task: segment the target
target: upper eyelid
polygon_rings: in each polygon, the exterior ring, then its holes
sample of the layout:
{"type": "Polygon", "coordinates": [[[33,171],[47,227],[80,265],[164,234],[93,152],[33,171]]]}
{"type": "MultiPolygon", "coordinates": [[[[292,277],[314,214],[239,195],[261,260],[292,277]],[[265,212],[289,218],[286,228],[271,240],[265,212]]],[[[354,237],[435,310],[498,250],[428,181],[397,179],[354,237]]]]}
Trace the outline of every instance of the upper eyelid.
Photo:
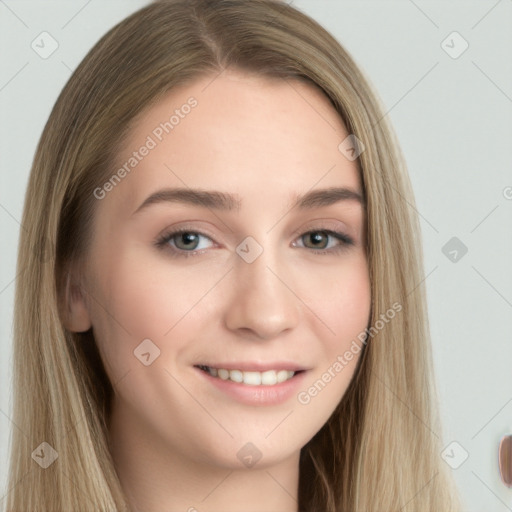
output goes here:
{"type": "Polygon", "coordinates": [[[306,227],[302,227],[292,232],[292,236],[299,236],[310,232],[321,231],[327,231],[338,232],[350,237],[349,230],[336,225],[336,221],[330,220],[324,220],[322,221],[311,221],[306,224],[306,227]]]}
{"type": "MultiPolygon", "coordinates": [[[[325,219],[324,220],[308,221],[305,227],[303,226],[295,230],[290,233],[294,236],[305,234],[312,231],[326,231],[330,230],[334,232],[339,232],[345,234],[346,236],[350,236],[350,229],[344,228],[339,226],[341,220],[325,219]]],[[[185,223],[184,225],[180,225],[176,228],[170,227],[163,230],[159,238],[172,233],[173,234],[177,232],[190,232],[197,233],[212,239],[216,237],[211,231],[185,223]]]]}

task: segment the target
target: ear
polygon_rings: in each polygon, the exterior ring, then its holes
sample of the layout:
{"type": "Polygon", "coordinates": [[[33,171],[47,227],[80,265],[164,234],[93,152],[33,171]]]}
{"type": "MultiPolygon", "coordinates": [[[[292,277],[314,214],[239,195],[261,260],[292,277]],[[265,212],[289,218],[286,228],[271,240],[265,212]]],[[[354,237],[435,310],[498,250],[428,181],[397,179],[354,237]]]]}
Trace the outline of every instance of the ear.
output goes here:
{"type": "Polygon", "coordinates": [[[76,272],[70,271],[67,277],[65,292],[65,301],[63,315],[63,323],[66,329],[72,332],[84,332],[89,330],[92,326],[87,300],[87,294],[81,282],[77,279],[76,272]]]}

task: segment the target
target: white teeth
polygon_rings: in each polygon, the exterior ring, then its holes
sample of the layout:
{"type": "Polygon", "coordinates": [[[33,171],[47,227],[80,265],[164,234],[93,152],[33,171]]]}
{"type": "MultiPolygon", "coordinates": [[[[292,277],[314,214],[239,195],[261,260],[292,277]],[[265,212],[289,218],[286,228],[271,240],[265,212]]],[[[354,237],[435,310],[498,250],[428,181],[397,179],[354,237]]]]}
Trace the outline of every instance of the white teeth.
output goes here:
{"type": "Polygon", "coordinates": [[[287,370],[278,370],[280,371],[271,370],[262,372],[252,371],[229,370],[220,368],[219,369],[207,367],[203,367],[203,369],[207,369],[207,372],[214,377],[224,380],[230,380],[235,382],[253,386],[260,385],[271,386],[288,380],[294,376],[296,372],[287,370]]]}
{"type": "Polygon", "coordinates": [[[230,379],[235,382],[241,383],[244,379],[243,372],[242,372],[238,370],[231,370],[229,373],[230,379]]]}
{"type": "Polygon", "coordinates": [[[243,372],[243,380],[244,384],[251,385],[260,385],[262,382],[262,374],[259,372],[243,372]]]}
{"type": "Polygon", "coordinates": [[[271,370],[270,371],[266,371],[262,373],[261,374],[261,384],[266,385],[273,385],[277,383],[277,375],[275,371],[271,370]]]}
{"type": "Polygon", "coordinates": [[[226,380],[229,379],[230,375],[230,373],[228,370],[224,369],[217,369],[217,370],[218,378],[219,376],[222,380],[226,380]]]}
{"type": "Polygon", "coordinates": [[[286,380],[287,380],[293,376],[293,372],[292,372],[285,370],[279,370],[281,371],[277,372],[277,381],[278,383],[283,382],[286,380]],[[289,374],[292,373],[292,375],[289,374]]]}

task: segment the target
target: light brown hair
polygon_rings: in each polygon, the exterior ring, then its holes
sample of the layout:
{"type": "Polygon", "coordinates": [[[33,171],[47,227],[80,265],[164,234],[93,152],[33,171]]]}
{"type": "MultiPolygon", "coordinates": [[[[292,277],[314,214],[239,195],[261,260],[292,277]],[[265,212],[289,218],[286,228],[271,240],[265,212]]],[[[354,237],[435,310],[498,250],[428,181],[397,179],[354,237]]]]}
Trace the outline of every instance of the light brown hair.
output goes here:
{"type": "Polygon", "coordinates": [[[214,77],[228,67],[279,80],[303,80],[321,89],[339,114],[350,134],[355,134],[365,147],[358,160],[366,205],[367,249],[372,291],[370,327],[397,301],[404,309],[367,342],[350,386],[328,422],[301,451],[298,505],[299,512],[455,512],[460,510],[457,493],[445,463],[441,460],[442,438],[428,329],[420,232],[411,187],[402,155],[374,90],[346,50],[314,20],[284,2],[269,0],[161,0],[144,7],[116,25],[88,53],[64,87],[50,115],[36,151],[28,185],[20,235],[14,323],[14,397],[9,479],[5,502],[7,512],[48,511],[125,511],[129,506],[115,471],[106,437],[112,390],[91,332],[71,333],[62,326],[70,265],[86,255],[96,203],[93,190],[111,177],[118,147],[142,111],[172,89],[207,75],[214,77]],[[34,463],[30,454],[44,440],[58,452],[58,461],[45,470],[34,463]]]}

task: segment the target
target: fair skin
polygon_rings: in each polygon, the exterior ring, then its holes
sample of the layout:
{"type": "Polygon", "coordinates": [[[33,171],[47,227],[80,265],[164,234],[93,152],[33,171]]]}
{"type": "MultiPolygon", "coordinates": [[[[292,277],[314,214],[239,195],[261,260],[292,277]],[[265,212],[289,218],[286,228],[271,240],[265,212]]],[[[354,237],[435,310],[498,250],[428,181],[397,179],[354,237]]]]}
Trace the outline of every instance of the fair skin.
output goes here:
{"type": "Polygon", "coordinates": [[[210,76],[170,92],[138,117],[117,158],[120,166],[143,144],[156,127],[193,96],[198,103],[171,131],[154,147],[126,177],[97,204],[94,221],[94,238],[78,281],[81,292],[72,294],[66,328],[79,332],[91,327],[115,393],[110,429],[113,457],[121,482],[135,509],[146,512],[297,512],[300,449],[322,428],[346,391],[358,362],[359,353],[307,404],[299,402],[297,395],[313,386],[368,325],[370,310],[370,283],[364,243],[365,216],[361,204],[355,199],[340,200],[330,204],[300,209],[291,202],[294,195],[332,187],[343,187],[363,195],[356,162],[348,160],[337,148],[348,133],[336,111],[319,91],[308,85],[226,71],[216,78],[210,76]],[[265,403],[266,391],[242,401],[212,383],[213,379],[195,365],[220,363],[253,364],[284,362],[304,370],[285,383],[291,391],[278,403],[265,403]],[[150,194],[164,188],[215,190],[237,196],[241,209],[226,210],[169,201],[157,202],[133,213],[150,194]],[[146,338],[161,352],[147,367],[133,353],[146,338]],[[258,246],[241,245],[253,255],[259,246],[264,250],[250,263],[236,249],[250,235],[258,246]],[[189,238],[176,235],[159,248],[154,244],[160,236],[183,226],[190,233],[189,238]],[[262,456],[251,468],[236,454],[248,443],[254,445],[241,453],[262,456]],[[348,245],[325,230],[341,233],[354,242],[348,245]]]}

